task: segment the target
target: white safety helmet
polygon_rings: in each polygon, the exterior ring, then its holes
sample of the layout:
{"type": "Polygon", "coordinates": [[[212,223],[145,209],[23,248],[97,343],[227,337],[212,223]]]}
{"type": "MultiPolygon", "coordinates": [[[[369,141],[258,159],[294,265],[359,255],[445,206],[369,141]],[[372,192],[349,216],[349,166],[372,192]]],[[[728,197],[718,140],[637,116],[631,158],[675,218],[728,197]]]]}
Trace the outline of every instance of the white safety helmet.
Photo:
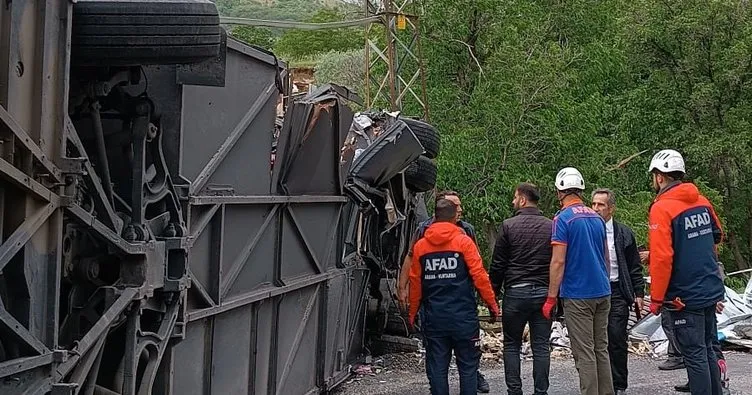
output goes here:
{"type": "Polygon", "coordinates": [[[567,167],[560,170],[556,177],[555,183],[556,187],[559,191],[574,189],[584,190],[585,186],[584,179],[580,172],[575,168],[571,167],[567,167]]]}
{"type": "Polygon", "coordinates": [[[656,170],[662,173],[668,173],[677,172],[686,173],[684,160],[681,154],[675,150],[668,149],[660,151],[654,155],[650,163],[649,172],[656,170]]]}

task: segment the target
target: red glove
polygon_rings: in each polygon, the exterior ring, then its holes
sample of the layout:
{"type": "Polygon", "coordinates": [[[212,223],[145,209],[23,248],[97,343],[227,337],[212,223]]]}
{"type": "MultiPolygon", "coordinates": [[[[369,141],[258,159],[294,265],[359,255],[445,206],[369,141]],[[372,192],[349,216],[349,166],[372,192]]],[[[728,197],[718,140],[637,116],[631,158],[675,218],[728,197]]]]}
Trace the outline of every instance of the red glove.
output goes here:
{"type": "Polygon", "coordinates": [[[655,315],[659,315],[661,311],[661,308],[663,303],[659,301],[653,300],[651,298],[651,302],[649,308],[651,313],[655,315]]]}
{"type": "Polygon", "coordinates": [[[557,303],[557,297],[553,297],[549,296],[550,297],[547,297],[545,302],[542,308],[542,313],[544,317],[548,320],[550,320],[552,315],[553,310],[555,307],[557,303]]]}

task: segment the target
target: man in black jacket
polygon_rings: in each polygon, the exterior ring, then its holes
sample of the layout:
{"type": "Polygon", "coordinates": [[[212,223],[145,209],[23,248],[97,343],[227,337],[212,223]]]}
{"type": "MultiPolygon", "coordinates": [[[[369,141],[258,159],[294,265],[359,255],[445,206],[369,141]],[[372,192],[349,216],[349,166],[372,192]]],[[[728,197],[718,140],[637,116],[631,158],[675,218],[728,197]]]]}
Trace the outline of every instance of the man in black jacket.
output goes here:
{"type": "Polygon", "coordinates": [[[636,304],[636,308],[642,309],[644,293],[644,282],[638,249],[633,232],[629,227],[614,220],[613,215],[616,209],[614,193],[608,189],[598,189],[592,192],[592,207],[606,222],[608,247],[609,251],[609,269],[612,292],[608,326],[608,344],[615,395],[624,394],[628,383],[628,370],[627,366],[628,344],[627,326],[631,307],[636,304]]]}
{"type": "Polygon", "coordinates": [[[548,295],[550,264],[552,252],[551,241],[552,221],[544,216],[537,207],[540,197],[540,193],[535,185],[524,183],[518,186],[512,202],[517,214],[502,223],[495,246],[489,273],[494,290],[497,296],[504,290],[502,309],[502,322],[504,342],[503,352],[506,386],[509,395],[522,395],[522,386],[520,372],[520,352],[525,325],[529,323],[534,363],[533,362],[534,395],[546,395],[549,385],[550,353],[549,341],[552,323],[542,315],[542,308],[548,295]]]}

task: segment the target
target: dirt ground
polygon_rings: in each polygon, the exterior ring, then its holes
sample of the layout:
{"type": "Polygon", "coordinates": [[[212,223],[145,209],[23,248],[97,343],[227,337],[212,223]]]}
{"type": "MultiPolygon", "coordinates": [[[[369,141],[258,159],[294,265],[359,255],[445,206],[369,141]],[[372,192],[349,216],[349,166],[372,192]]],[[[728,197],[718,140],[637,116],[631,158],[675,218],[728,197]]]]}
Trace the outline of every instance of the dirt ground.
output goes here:
{"type": "MultiPolygon", "coordinates": [[[[378,373],[354,376],[333,392],[337,395],[430,395],[423,362],[418,354],[393,354],[381,357],[383,363],[373,365],[382,365],[378,373]]],[[[662,361],[649,358],[630,355],[629,368],[629,384],[628,394],[644,394],[648,395],[679,394],[672,389],[674,385],[686,382],[686,372],[682,370],[665,372],[658,370],[657,365],[662,361]]],[[[579,395],[577,374],[571,356],[552,360],[551,366],[549,395],[579,395]]],[[[725,352],[729,369],[730,385],[733,394],[752,394],[752,353],[725,352]]],[[[491,385],[491,394],[506,394],[504,380],[503,365],[495,361],[484,361],[481,370],[491,385]]],[[[523,389],[526,394],[532,394],[532,361],[523,361],[522,368],[523,389]]],[[[450,368],[450,387],[453,394],[459,393],[456,368],[450,368]]]]}

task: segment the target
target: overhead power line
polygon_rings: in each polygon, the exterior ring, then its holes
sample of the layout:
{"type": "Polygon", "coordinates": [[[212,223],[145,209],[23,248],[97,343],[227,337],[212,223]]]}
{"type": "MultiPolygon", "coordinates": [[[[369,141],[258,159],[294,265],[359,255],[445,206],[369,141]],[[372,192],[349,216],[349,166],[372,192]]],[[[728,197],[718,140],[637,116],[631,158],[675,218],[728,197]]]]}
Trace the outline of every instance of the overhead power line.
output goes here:
{"type": "Polygon", "coordinates": [[[381,15],[374,15],[369,17],[355,20],[333,22],[321,23],[313,23],[290,21],[267,20],[233,17],[220,17],[220,24],[241,25],[276,28],[290,29],[313,30],[319,30],[363,26],[368,25],[372,23],[381,21],[381,15]]]}

